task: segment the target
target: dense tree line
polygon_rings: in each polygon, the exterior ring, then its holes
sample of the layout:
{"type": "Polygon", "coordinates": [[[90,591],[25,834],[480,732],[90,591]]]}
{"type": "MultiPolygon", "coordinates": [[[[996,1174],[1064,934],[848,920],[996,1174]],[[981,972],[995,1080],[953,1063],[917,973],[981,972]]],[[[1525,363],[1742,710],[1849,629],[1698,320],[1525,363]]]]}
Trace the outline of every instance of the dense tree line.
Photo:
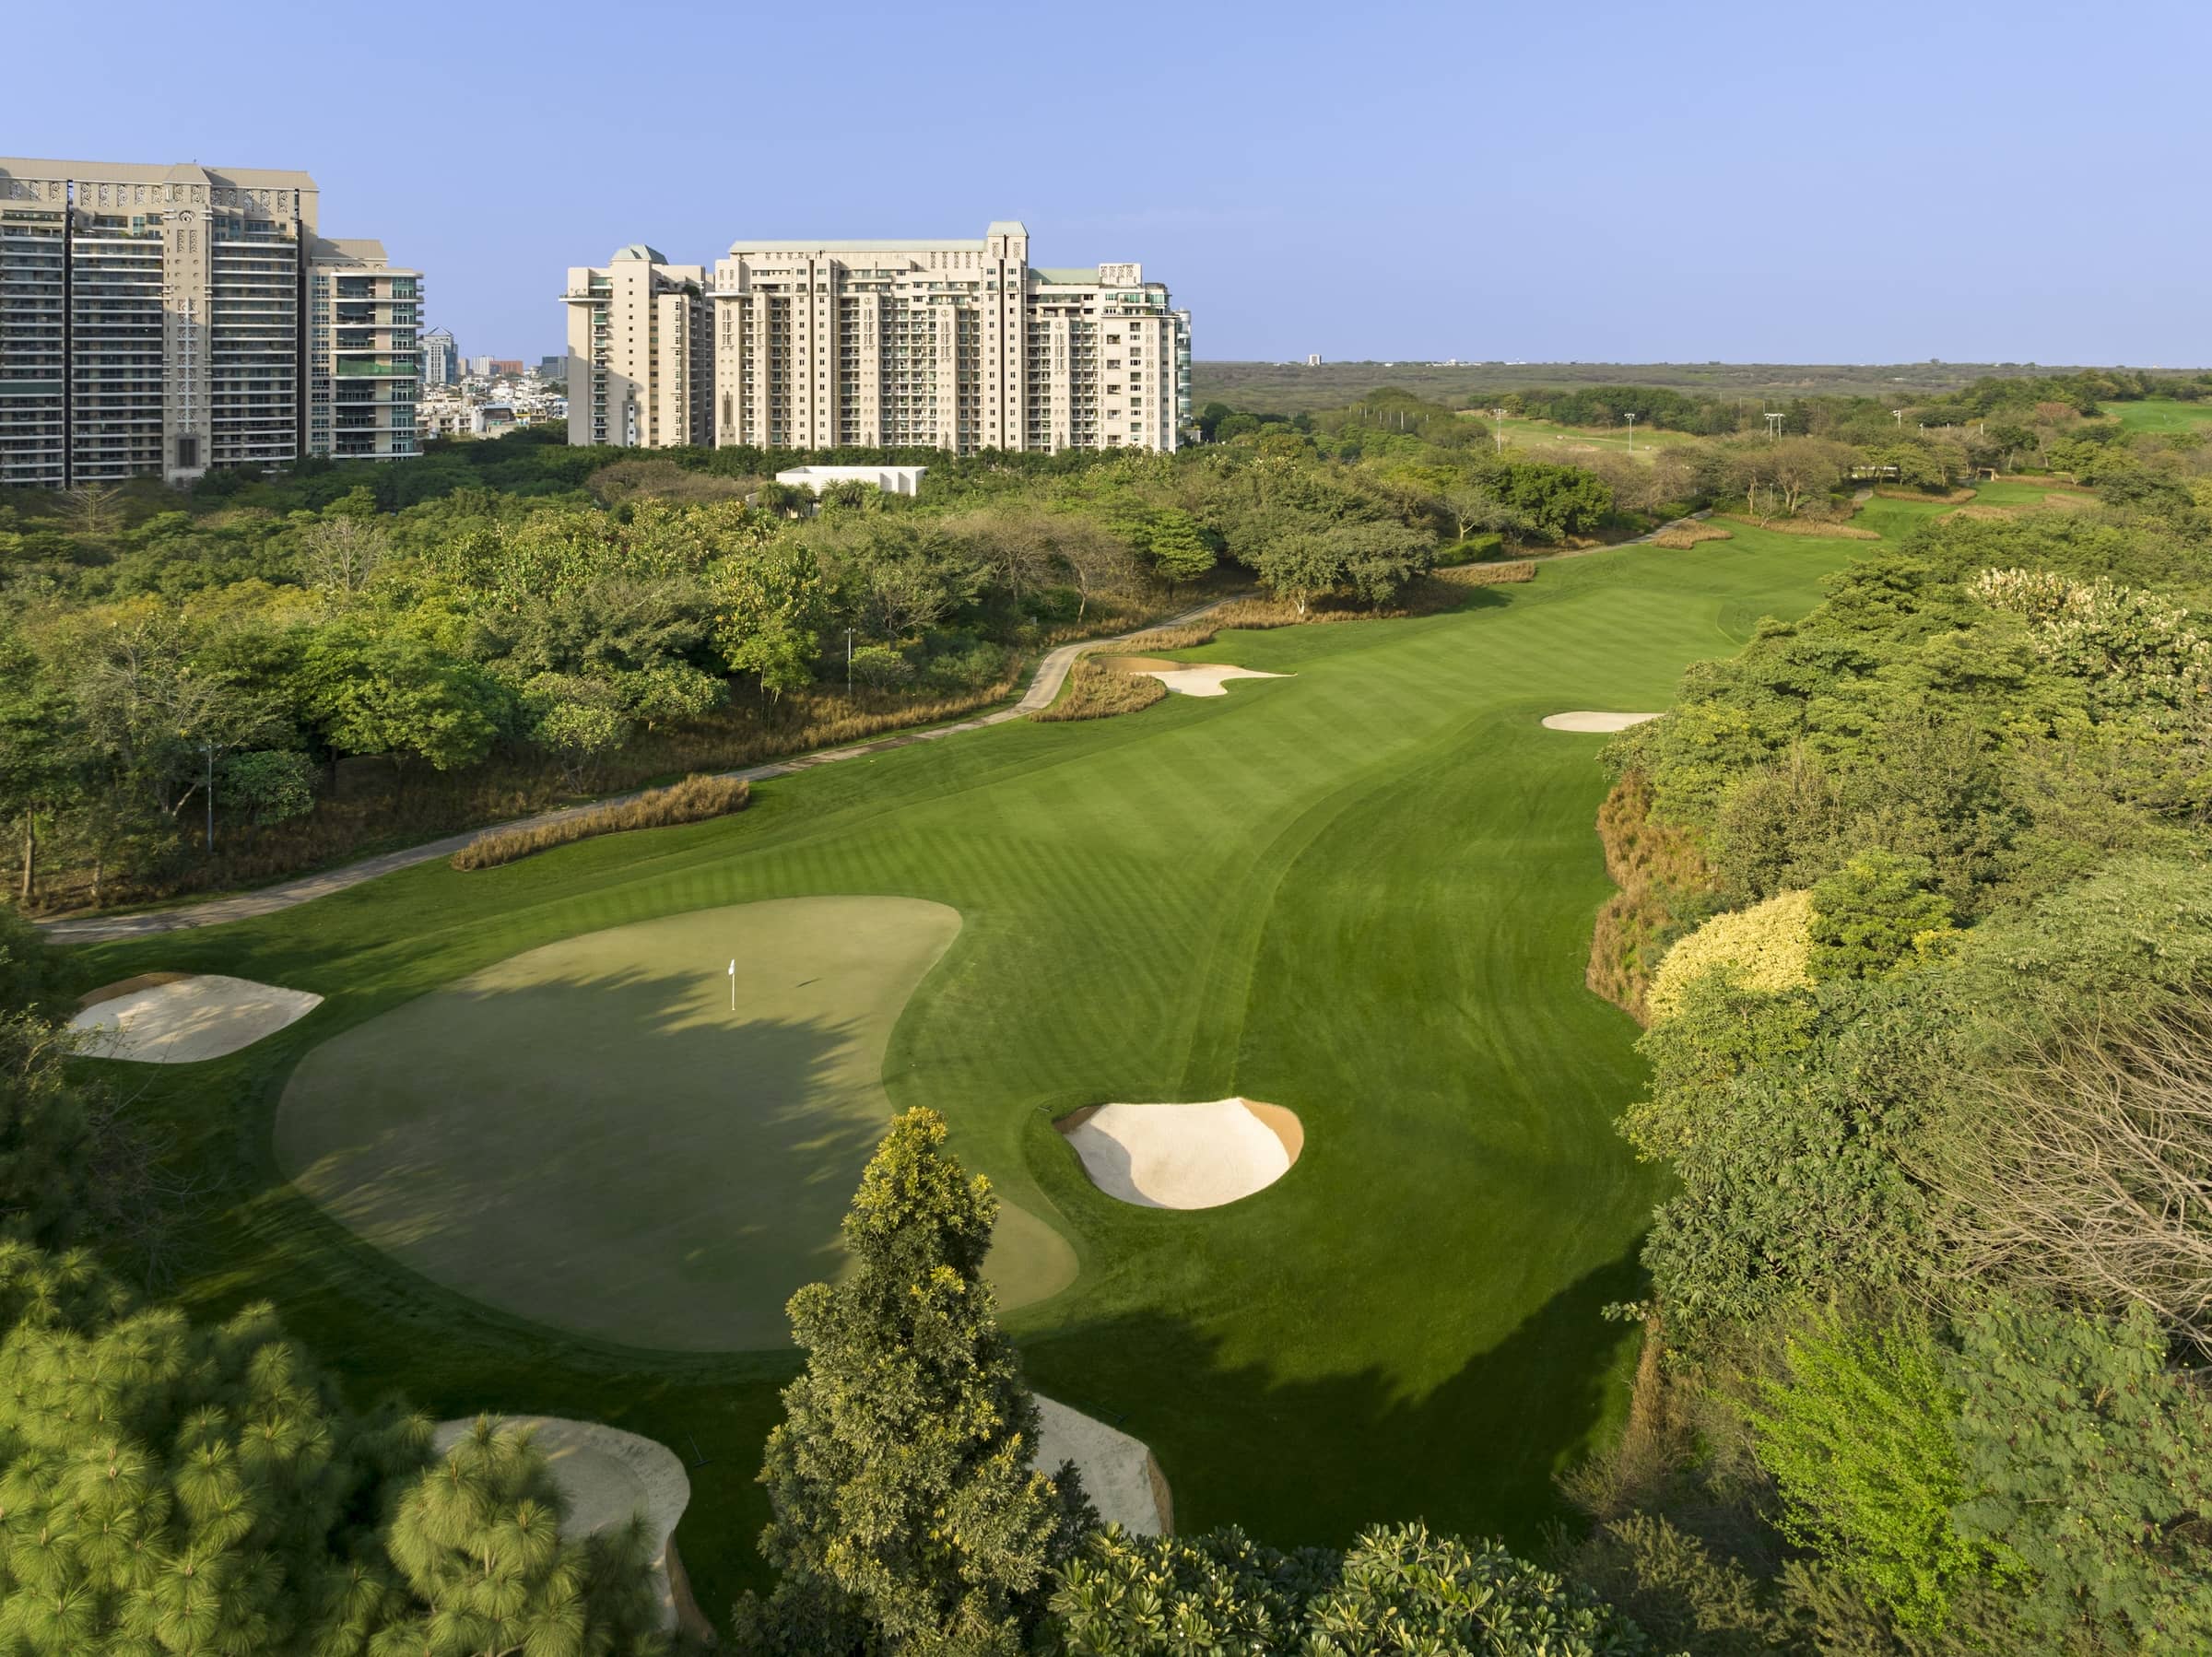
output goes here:
{"type": "Polygon", "coordinates": [[[2212,1240],[2202,1203],[2212,1145],[2212,635],[2190,606],[2204,602],[2202,510],[2151,507],[1936,521],[1833,578],[1828,601],[1797,625],[1767,624],[1741,656],[1693,668],[1667,716],[1619,737],[1613,750],[1637,834],[1674,845],[1678,932],[1649,995],[1651,1085],[1621,1129],[1680,1177],[1646,1241],[1652,1337],[1666,1359],[1646,1368],[1639,1421],[1618,1453],[1572,1481],[1596,1528],[1569,1564],[1669,1643],[1690,1652],[2196,1651],[2212,1640],[2212,1404],[2200,1386],[2212,1324],[2212,1240]]]}
{"type": "Polygon", "coordinates": [[[496,775],[485,809],[506,812],[761,747],[782,721],[793,730],[779,750],[987,700],[1040,646],[1171,606],[1229,558],[1300,614],[1331,603],[1381,609],[1441,558],[1597,533],[1614,510],[1609,486],[1584,471],[1512,457],[1435,449],[1414,468],[1266,434],[1179,454],[922,457],[931,467],[918,500],[842,484],[817,499],[760,475],[794,456],[744,451],[583,452],[528,436],[443,449],[402,467],[309,467],[267,480],[205,479],[189,499],[147,485],[0,502],[0,797],[19,900],[35,904],[53,870],[79,902],[303,865],[373,837],[460,826],[414,804],[496,775]],[[263,860],[249,870],[223,860],[241,846],[263,860]],[[350,776],[351,817],[330,809],[350,776]]]}

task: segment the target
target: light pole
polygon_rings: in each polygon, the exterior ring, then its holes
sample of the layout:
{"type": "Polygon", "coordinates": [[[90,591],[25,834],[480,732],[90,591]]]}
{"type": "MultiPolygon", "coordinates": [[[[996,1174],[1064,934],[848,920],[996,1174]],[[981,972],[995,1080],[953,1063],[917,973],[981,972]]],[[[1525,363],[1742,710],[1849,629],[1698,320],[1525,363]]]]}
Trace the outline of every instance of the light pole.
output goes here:
{"type": "Polygon", "coordinates": [[[1502,422],[1507,413],[1502,407],[1493,407],[1489,411],[1494,422],[1494,448],[1499,452],[1502,452],[1503,442],[1502,422]]]}
{"type": "Polygon", "coordinates": [[[1626,418],[1628,429],[1628,450],[1631,454],[1633,451],[1633,427],[1636,417],[1635,413],[1631,412],[1627,414],[1626,418]]]}
{"type": "Polygon", "coordinates": [[[206,849],[211,854],[213,847],[213,791],[212,770],[213,746],[211,738],[204,741],[204,749],[206,760],[205,786],[206,792],[206,849]]]}
{"type": "Polygon", "coordinates": [[[853,687],[853,629],[847,628],[847,682],[848,700],[852,699],[853,687]]]}

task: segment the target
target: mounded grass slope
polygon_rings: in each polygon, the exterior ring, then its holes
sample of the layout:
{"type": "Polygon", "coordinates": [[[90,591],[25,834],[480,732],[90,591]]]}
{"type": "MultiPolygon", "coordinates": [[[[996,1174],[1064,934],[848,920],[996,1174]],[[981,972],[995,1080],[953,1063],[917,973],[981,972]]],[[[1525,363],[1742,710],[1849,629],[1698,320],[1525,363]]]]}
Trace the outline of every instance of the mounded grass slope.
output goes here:
{"type": "MultiPolygon", "coordinates": [[[[1604,737],[1543,731],[1541,715],[1568,708],[1664,708],[1683,665],[1737,645],[1761,616],[1809,608],[1822,574],[1867,546],[1739,531],[1693,550],[1624,549],[1548,565],[1530,585],[1480,590],[1447,616],[1228,635],[1192,656],[1291,675],[1097,723],[1012,725],[775,780],[742,817],[580,845],[467,876],[428,864],[261,921],[85,951],[86,984],[156,969],[232,971],[325,994],[309,1019],[233,1059],[157,1076],[138,1100],[220,1191],[193,1236],[185,1292],[207,1310],[266,1297],[367,1395],[394,1384],[441,1417],[488,1408],[597,1417],[668,1442],[691,1463],[695,1499],[677,1538],[708,1608],[757,1574],[758,1459],[790,1352],[663,1353],[584,1337],[483,1307],[369,1246],[287,1184],[272,1151],[277,1099],[309,1050],[521,953],[614,928],[770,899],[890,895],[958,910],[961,931],[896,1022],[881,1074],[890,1107],[944,1110],[967,1163],[1075,1244],[1081,1273],[1069,1289],[1008,1314],[1039,1388],[1152,1444],[1189,1530],[1236,1519],[1277,1543],[1343,1541],[1364,1521],[1405,1517],[1531,1544],[1555,1508],[1549,1477],[1618,1419],[1633,1336],[1597,1310],[1640,1292],[1633,1252],[1658,1187],[1610,1126],[1640,1080],[1630,1021],[1581,986],[1590,923],[1607,888],[1593,829],[1604,737]],[[1286,1106],[1305,1123],[1305,1153],[1280,1182],[1241,1204],[1193,1213],[1132,1209],[1092,1188],[1052,1122],[1076,1106],[1112,1099],[1214,1099],[1239,1093],[1286,1106]]],[[[604,1072],[642,1099],[655,1085],[652,1041],[604,1072]]]]}

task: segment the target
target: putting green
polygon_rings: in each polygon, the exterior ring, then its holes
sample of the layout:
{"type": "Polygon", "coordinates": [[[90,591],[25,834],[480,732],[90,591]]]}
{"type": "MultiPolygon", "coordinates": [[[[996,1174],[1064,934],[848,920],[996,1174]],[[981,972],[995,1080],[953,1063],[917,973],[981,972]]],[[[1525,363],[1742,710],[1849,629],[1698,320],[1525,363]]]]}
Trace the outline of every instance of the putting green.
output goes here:
{"type": "MultiPolygon", "coordinates": [[[[881,1080],[886,1046],[901,1009],[960,929],[956,910],[909,898],[813,897],[726,906],[588,934],[520,954],[392,1010],[318,1047],[300,1064],[284,1095],[276,1123],[276,1157],[295,1183],[351,1230],[427,1277],[508,1311],[581,1334],[677,1351],[758,1348],[787,1340],[782,1306],[796,1287],[839,1271],[839,1223],[890,1111],[881,1080]]],[[[1077,1273],[1073,1249],[1042,1220],[1009,1206],[992,1266],[1003,1303],[1020,1306],[1065,1287],[1077,1273]]]]}

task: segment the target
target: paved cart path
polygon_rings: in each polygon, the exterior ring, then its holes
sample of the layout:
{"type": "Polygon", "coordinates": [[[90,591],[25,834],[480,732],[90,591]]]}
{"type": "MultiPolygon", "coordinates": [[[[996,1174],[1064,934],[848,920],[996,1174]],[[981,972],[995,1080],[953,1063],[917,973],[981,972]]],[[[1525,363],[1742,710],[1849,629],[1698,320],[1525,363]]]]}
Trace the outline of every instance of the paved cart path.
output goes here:
{"type": "MultiPolygon", "coordinates": [[[[226,923],[279,911],[407,867],[450,856],[488,831],[551,825],[607,805],[636,797],[630,794],[479,828],[251,891],[151,912],[53,921],[40,923],[50,941],[69,944],[103,942],[226,923]]],[[[1013,704],[968,720],[923,730],[896,733],[858,744],[806,753],[722,774],[751,781],[776,777],[1006,723],[1050,706],[1077,658],[1088,652],[1118,644],[1142,634],[1193,622],[1227,601],[1216,600],[1124,634],[1065,644],[1048,652],[1041,661],[1024,694],[1013,704]]]]}

